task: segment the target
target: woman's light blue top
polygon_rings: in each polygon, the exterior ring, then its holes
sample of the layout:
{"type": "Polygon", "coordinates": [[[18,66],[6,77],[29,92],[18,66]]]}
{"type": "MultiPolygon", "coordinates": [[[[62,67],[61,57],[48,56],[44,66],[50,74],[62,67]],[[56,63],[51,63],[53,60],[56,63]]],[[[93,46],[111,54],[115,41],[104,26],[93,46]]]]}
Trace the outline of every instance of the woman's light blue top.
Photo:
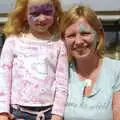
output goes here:
{"type": "Polygon", "coordinates": [[[93,88],[91,95],[89,96],[88,97],[83,95],[83,92],[86,85],[86,83],[84,80],[80,80],[80,79],[76,72],[74,63],[71,63],[70,66],[70,73],[69,90],[69,94],[67,103],[64,116],[64,120],[112,120],[112,97],[114,93],[120,90],[120,61],[109,59],[111,58],[104,58],[103,61],[99,74],[99,76],[93,88]]]}

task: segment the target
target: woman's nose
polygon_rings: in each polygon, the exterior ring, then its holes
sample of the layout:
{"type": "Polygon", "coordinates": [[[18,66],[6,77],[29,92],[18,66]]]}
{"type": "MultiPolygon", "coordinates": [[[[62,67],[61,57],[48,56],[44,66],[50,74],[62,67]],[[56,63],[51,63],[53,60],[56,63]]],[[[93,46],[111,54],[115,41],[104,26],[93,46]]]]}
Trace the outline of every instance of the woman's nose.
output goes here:
{"type": "Polygon", "coordinates": [[[77,45],[83,45],[84,43],[84,41],[80,34],[78,34],[77,36],[76,34],[75,43],[77,45]]]}

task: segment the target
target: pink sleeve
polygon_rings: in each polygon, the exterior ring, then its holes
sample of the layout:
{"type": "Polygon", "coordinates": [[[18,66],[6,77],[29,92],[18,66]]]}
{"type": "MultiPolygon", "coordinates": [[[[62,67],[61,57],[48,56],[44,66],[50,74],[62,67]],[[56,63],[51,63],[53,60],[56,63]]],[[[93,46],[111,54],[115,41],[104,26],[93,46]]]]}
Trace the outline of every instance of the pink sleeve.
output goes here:
{"type": "Polygon", "coordinates": [[[10,96],[11,80],[12,63],[13,57],[13,49],[14,49],[12,37],[10,37],[6,39],[1,53],[0,64],[0,112],[9,112],[10,96]]]}
{"type": "Polygon", "coordinates": [[[56,90],[54,102],[53,107],[52,114],[54,114],[58,115],[63,116],[65,106],[67,97],[68,95],[68,65],[67,54],[65,46],[63,42],[61,40],[61,46],[58,58],[58,61],[56,71],[56,90]]]}

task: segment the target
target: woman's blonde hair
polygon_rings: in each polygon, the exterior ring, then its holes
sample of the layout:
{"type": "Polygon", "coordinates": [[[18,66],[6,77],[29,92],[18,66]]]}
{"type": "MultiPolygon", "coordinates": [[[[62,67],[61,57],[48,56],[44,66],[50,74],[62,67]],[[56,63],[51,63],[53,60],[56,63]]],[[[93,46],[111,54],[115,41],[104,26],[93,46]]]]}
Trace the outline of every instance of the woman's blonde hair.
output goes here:
{"type": "MultiPolygon", "coordinates": [[[[16,0],[16,4],[14,9],[13,10],[8,16],[8,20],[3,29],[3,33],[4,32],[6,36],[8,36],[12,34],[18,35],[19,34],[22,32],[28,32],[29,28],[28,21],[27,23],[27,18],[26,14],[29,0],[16,0]]],[[[49,1],[53,3],[53,5],[55,8],[55,16],[53,25],[52,25],[49,30],[52,34],[53,33],[58,29],[59,22],[63,12],[59,0],[40,0],[40,2],[44,3],[49,1]]]]}
{"type": "Polygon", "coordinates": [[[64,39],[65,30],[72,24],[76,22],[78,20],[79,20],[80,17],[83,17],[90,25],[96,32],[98,36],[99,40],[96,42],[98,42],[97,47],[98,50],[102,49],[104,44],[104,32],[103,27],[100,20],[98,19],[96,14],[92,9],[87,6],[81,5],[76,5],[74,6],[69,10],[65,12],[61,20],[60,27],[60,32],[63,39],[64,39]]]}

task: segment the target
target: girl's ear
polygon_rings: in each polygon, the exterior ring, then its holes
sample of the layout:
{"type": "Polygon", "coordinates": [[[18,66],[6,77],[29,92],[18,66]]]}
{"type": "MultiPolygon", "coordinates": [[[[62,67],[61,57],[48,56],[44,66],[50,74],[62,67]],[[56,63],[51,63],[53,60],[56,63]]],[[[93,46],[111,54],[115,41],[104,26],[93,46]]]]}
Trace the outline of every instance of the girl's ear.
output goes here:
{"type": "Polygon", "coordinates": [[[26,20],[27,19],[28,13],[28,9],[26,7],[25,16],[26,20]]]}
{"type": "Polygon", "coordinates": [[[26,10],[24,14],[24,21],[26,24],[27,20],[28,12],[26,8],[26,10]]]}
{"type": "Polygon", "coordinates": [[[28,16],[28,12],[26,10],[24,14],[24,18],[23,25],[24,23],[23,30],[24,32],[28,31],[29,27],[27,16],[28,16]]]}

